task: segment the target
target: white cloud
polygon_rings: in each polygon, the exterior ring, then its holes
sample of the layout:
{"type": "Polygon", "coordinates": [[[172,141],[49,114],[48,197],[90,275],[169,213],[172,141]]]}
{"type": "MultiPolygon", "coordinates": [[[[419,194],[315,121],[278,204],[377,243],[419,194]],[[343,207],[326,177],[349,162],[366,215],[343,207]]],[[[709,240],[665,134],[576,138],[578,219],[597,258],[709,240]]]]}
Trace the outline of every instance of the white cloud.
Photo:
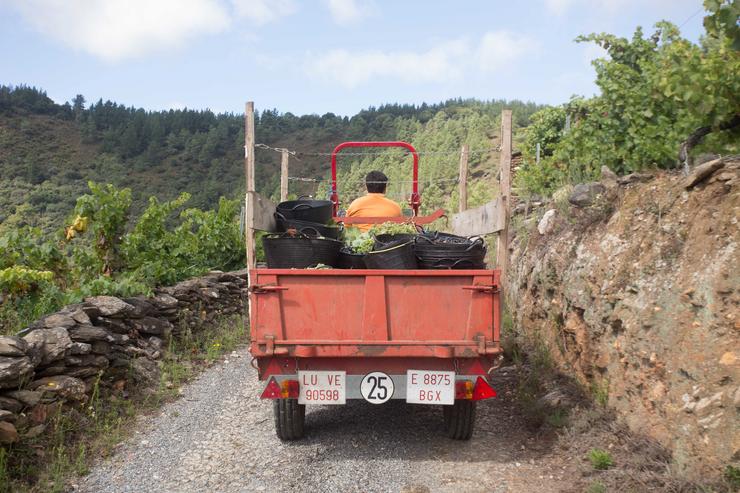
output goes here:
{"type": "Polygon", "coordinates": [[[266,24],[274,21],[282,17],[290,15],[294,13],[298,10],[296,3],[292,0],[230,0],[238,16],[246,18],[259,25],[266,24]]]}
{"type": "Polygon", "coordinates": [[[468,52],[467,42],[461,41],[453,41],[441,44],[425,52],[419,53],[405,51],[393,52],[371,51],[353,53],[343,49],[333,50],[313,61],[308,62],[308,72],[315,77],[331,81],[335,81],[346,87],[352,88],[378,77],[397,79],[407,83],[416,82],[436,82],[450,80],[461,76],[462,72],[457,60],[468,52]]]}
{"type": "Polygon", "coordinates": [[[354,88],[378,78],[394,79],[408,84],[431,83],[442,83],[459,79],[473,73],[488,73],[498,70],[507,65],[513,65],[524,56],[536,51],[539,43],[525,36],[512,34],[506,31],[493,31],[485,34],[477,44],[471,44],[470,40],[462,39],[442,42],[424,52],[402,51],[385,52],[377,50],[352,52],[345,49],[336,49],[319,56],[308,55],[305,64],[306,72],[313,78],[339,84],[348,88],[354,88]]]}
{"type": "Polygon", "coordinates": [[[25,20],[40,33],[74,49],[88,53],[108,61],[117,61],[178,47],[198,36],[223,32],[231,27],[233,17],[246,19],[257,25],[268,23],[295,12],[297,8],[293,0],[0,0],[18,11],[25,20]]]}
{"type": "Polygon", "coordinates": [[[229,18],[221,4],[213,0],[11,0],[10,4],[38,31],[71,47],[111,61],[138,56],[146,52],[172,48],[197,35],[219,32],[229,26],[229,18]]]}
{"type": "MultiPolygon", "coordinates": [[[[610,15],[628,7],[636,6],[640,8],[651,7],[663,7],[675,5],[679,0],[544,0],[544,4],[549,12],[558,16],[562,16],[574,6],[584,10],[599,11],[610,15]]],[[[680,0],[684,2],[693,2],[693,0],[680,0]]]]}
{"type": "Polygon", "coordinates": [[[367,4],[361,4],[356,0],[323,0],[329,10],[334,22],[340,25],[349,25],[371,14],[371,7],[367,4]]]}
{"type": "Polygon", "coordinates": [[[480,69],[486,72],[492,72],[498,70],[530,53],[534,52],[538,49],[539,45],[536,41],[525,36],[511,33],[507,31],[496,31],[489,32],[484,35],[478,48],[477,59],[480,69]]]}

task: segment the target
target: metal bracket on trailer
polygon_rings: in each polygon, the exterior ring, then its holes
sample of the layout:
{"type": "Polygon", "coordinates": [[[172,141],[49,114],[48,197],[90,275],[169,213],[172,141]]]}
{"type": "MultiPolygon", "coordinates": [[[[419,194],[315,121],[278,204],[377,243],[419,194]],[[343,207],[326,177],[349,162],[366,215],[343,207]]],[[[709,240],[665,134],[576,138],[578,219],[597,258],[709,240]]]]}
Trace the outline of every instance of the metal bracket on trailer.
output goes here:
{"type": "Polygon", "coordinates": [[[486,293],[494,293],[498,292],[498,287],[493,285],[473,285],[469,286],[462,286],[462,289],[486,293]]]}
{"type": "Polygon", "coordinates": [[[248,288],[248,292],[255,294],[263,294],[288,290],[289,288],[284,286],[270,285],[253,285],[248,288]]]}

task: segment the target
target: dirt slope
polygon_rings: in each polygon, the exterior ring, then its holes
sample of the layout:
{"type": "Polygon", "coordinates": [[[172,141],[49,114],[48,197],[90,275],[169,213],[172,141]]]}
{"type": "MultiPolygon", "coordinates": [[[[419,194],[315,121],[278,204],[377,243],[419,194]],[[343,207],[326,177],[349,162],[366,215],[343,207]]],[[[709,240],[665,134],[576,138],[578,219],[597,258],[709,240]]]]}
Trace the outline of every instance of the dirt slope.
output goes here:
{"type": "Polygon", "coordinates": [[[662,174],[649,181],[625,185],[609,184],[605,195],[586,208],[571,207],[563,198],[536,212],[534,220],[525,221],[514,242],[508,297],[523,339],[529,344],[544,344],[560,368],[572,375],[611,406],[632,431],[655,438],[672,453],[675,470],[691,478],[717,476],[729,465],[737,466],[740,459],[740,429],[737,410],[740,405],[740,261],[738,252],[740,205],[740,161],[732,160],[693,187],[686,188],[686,179],[678,174],[662,174]],[[537,223],[547,208],[556,209],[547,233],[539,233],[537,223]]]}

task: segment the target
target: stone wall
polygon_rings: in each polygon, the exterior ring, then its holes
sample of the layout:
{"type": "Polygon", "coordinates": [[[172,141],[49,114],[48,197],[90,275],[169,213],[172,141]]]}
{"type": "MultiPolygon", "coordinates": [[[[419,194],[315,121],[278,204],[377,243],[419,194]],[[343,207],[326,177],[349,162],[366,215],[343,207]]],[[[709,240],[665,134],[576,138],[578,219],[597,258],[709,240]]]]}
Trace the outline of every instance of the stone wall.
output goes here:
{"type": "Polygon", "coordinates": [[[561,201],[540,209],[515,238],[507,289],[509,305],[522,338],[530,344],[545,344],[559,368],[607,397],[608,403],[633,431],[653,437],[672,452],[676,468],[694,479],[719,474],[727,465],[740,463],[740,259],[738,249],[740,245],[740,161],[733,159],[698,168],[687,179],[677,174],[642,175],[621,184],[615,180],[579,187],[561,201]]]}
{"type": "Polygon", "coordinates": [[[139,387],[153,387],[159,383],[158,363],[170,337],[178,338],[184,331],[195,332],[208,329],[209,324],[222,317],[244,313],[246,297],[246,271],[228,273],[217,272],[157,290],[153,297],[122,298],[103,296],[88,298],[82,303],[71,305],[34,323],[16,336],[0,336],[0,443],[11,443],[20,439],[17,429],[26,429],[36,423],[35,417],[46,414],[49,406],[60,401],[85,402],[99,377],[104,385],[126,378],[132,378],[139,387]]]}

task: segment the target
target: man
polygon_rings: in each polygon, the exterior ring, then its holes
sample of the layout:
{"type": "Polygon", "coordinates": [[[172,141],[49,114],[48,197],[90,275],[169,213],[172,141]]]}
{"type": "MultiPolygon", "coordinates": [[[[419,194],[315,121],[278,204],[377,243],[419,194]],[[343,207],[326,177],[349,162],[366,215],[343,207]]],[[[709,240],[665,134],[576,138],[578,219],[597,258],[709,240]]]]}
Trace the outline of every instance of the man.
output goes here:
{"type": "MultiPolygon", "coordinates": [[[[385,197],[388,179],[386,175],[379,171],[371,171],[366,177],[366,187],[368,192],[365,196],[358,198],[352,202],[346,212],[346,217],[398,217],[402,216],[401,207],[394,201],[385,197]]],[[[373,224],[355,224],[363,232],[371,228],[373,224]]]]}

